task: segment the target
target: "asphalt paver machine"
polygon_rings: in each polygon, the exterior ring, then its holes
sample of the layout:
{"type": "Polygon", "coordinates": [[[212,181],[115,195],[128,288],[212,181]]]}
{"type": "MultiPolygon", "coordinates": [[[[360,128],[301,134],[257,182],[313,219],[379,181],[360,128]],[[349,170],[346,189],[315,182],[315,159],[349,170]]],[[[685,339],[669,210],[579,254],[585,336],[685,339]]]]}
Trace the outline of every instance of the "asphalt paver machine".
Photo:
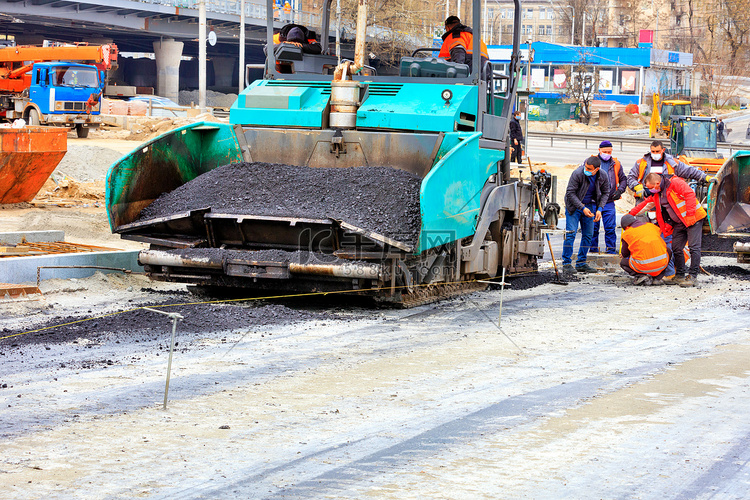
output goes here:
{"type": "MultiPolygon", "coordinates": [[[[512,178],[509,160],[508,128],[520,72],[520,0],[515,0],[513,52],[508,70],[501,74],[476,56],[471,66],[438,59],[434,47],[421,49],[400,60],[398,76],[381,76],[365,64],[365,24],[361,1],[354,61],[338,61],[328,46],[331,0],[327,0],[322,11],[323,54],[310,56],[291,44],[268,50],[265,76],[242,91],[230,112],[230,124],[201,122],[177,129],[144,144],[112,166],[107,177],[107,207],[112,231],[128,239],[149,243],[151,248],[140,253],[139,260],[152,278],[201,286],[297,292],[351,290],[381,301],[410,306],[487,286],[479,281],[502,273],[535,271],[544,251],[542,229],[558,219],[559,207],[549,198],[554,188],[551,175],[538,171],[526,179],[512,178]],[[359,169],[380,166],[407,172],[419,179],[416,234],[399,238],[327,213],[325,207],[303,217],[296,212],[261,214],[249,202],[246,210],[226,212],[219,206],[203,206],[198,199],[192,209],[145,219],[140,215],[155,199],[227,164],[258,166],[250,175],[264,180],[264,165],[281,164],[307,169],[359,169]],[[284,61],[284,73],[278,72],[277,58],[284,61]]],[[[366,212],[371,207],[358,205],[358,191],[376,192],[379,197],[393,197],[399,186],[359,185],[335,190],[338,196],[350,195],[352,207],[366,212]]],[[[476,29],[482,25],[480,0],[474,0],[471,23],[476,29]]],[[[282,27],[269,16],[267,23],[267,45],[272,48],[274,30],[282,27]]],[[[299,179],[286,185],[269,186],[279,197],[299,179]]],[[[473,54],[480,54],[479,36],[474,37],[473,54]]],[[[263,191],[247,194],[262,203],[263,191]]],[[[273,1],[267,0],[267,12],[273,12],[273,1]]]]}

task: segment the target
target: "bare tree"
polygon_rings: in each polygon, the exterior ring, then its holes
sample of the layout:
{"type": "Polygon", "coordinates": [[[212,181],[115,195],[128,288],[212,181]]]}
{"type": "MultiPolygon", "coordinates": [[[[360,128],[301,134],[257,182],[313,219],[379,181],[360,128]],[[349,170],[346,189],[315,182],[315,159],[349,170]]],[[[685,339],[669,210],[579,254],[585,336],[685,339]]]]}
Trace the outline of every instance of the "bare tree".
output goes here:
{"type": "Polygon", "coordinates": [[[580,104],[580,115],[579,120],[587,125],[591,121],[591,104],[594,99],[601,95],[599,88],[600,77],[598,68],[587,64],[586,59],[586,54],[584,53],[581,61],[576,65],[571,67],[566,73],[568,82],[565,95],[570,99],[580,104]]]}

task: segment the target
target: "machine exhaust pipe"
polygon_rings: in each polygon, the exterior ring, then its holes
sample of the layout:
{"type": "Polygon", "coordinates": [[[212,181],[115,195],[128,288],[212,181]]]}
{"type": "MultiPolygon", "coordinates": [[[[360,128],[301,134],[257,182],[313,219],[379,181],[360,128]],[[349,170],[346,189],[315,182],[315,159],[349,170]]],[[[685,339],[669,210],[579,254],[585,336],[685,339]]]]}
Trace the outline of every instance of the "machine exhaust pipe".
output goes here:
{"type": "Polygon", "coordinates": [[[302,274],[326,276],[330,276],[355,279],[359,278],[364,279],[380,279],[382,275],[382,269],[379,265],[351,263],[337,264],[311,264],[289,263],[289,271],[294,274],[302,274]]]}
{"type": "Polygon", "coordinates": [[[139,264],[144,265],[161,266],[184,267],[211,269],[222,269],[223,267],[221,260],[216,261],[206,257],[193,257],[189,258],[157,250],[144,250],[139,253],[138,260],[139,264]]]}

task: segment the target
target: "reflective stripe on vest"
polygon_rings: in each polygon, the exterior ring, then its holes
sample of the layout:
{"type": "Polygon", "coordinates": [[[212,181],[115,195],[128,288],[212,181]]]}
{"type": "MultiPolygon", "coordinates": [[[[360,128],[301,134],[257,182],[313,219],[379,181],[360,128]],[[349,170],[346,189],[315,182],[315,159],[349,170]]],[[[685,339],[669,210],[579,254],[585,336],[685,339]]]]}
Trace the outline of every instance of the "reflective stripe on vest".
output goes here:
{"type": "Polygon", "coordinates": [[[667,266],[669,261],[668,256],[665,252],[663,255],[644,260],[638,260],[631,256],[629,260],[630,267],[637,272],[654,276],[656,276],[662,272],[667,266]]]}
{"type": "MultiPolygon", "coordinates": [[[[640,161],[638,183],[642,183],[645,176],[645,170],[647,166],[646,160],[642,158],[640,161]]],[[[665,157],[665,164],[667,168],[667,173],[670,175],[675,175],[674,167],[665,157]]]]}
{"type": "Polygon", "coordinates": [[[673,189],[669,189],[667,194],[671,201],[671,204],[676,211],[678,216],[685,226],[691,226],[706,217],[706,212],[704,208],[698,204],[693,216],[688,216],[686,205],[686,201],[677,193],[673,189]]]}
{"type": "Polygon", "coordinates": [[[656,276],[662,272],[667,266],[669,262],[669,257],[667,251],[666,244],[662,238],[661,233],[658,227],[652,224],[644,224],[637,227],[630,227],[625,229],[622,234],[622,238],[628,245],[631,255],[629,259],[630,267],[637,272],[656,276]]]}
{"type": "MultiPolygon", "coordinates": [[[[460,44],[469,55],[473,54],[473,35],[463,30],[458,38],[451,34],[443,41],[438,57],[450,60],[450,50],[460,44]]],[[[482,56],[489,59],[488,51],[484,42],[480,40],[480,51],[482,56]]]]}

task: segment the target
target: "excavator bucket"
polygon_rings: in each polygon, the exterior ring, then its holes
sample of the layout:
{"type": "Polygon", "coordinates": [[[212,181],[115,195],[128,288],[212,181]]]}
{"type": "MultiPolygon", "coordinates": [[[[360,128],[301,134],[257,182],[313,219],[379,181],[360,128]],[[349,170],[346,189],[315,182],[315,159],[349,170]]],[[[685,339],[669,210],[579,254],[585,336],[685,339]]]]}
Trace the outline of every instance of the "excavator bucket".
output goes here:
{"type": "Polygon", "coordinates": [[[67,129],[55,127],[25,127],[21,129],[0,128],[0,204],[7,204],[31,201],[47,180],[67,152],[67,129]]]}
{"type": "Polygon", "coordinates": [[[742,232],[750,229],[750,151],[739,151],[729,158],[717,174],[717,183],[711,186],[708,195],[708,212],[710,226],[712,233],[724,234],[742,232]]]}

